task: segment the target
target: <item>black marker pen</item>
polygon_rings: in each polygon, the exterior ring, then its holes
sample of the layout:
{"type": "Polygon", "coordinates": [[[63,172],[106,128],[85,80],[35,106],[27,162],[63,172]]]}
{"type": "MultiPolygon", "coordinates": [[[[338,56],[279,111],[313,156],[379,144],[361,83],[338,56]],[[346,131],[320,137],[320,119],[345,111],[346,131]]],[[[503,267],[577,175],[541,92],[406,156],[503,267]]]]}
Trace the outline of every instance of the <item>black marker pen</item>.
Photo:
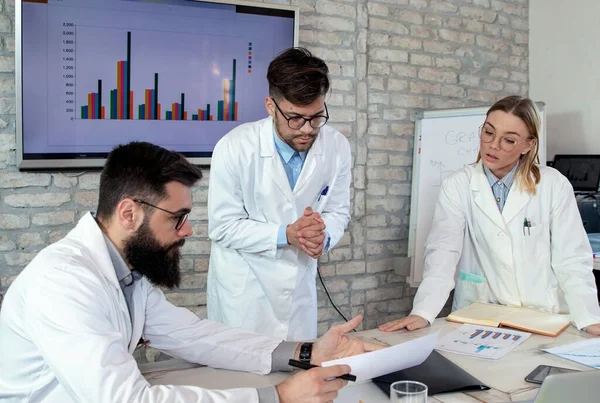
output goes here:
{"type": "MultiPolygon", "coordinates": [[[[306,370],[317,367],[319,367],[319,366],[308,363],[307,363],[292,359],[290,359],[288,363],[290,366],[306,370]]],[[[337,377],[337,378],[346,380],[351,381],[356,381],[356,376],[349,374],[346,374],[342,375],[337,377]]]]}

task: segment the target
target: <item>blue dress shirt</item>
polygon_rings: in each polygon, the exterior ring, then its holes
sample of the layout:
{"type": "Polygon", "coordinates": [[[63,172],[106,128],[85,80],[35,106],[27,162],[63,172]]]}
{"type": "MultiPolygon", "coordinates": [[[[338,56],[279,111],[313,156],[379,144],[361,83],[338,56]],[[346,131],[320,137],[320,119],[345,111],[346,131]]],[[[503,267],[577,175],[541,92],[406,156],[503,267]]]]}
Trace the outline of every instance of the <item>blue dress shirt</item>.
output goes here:
{"type": "Polygon", "coordinates": [[[274,129],[273,132],[275,145],[285,170],[291,188],[293,191],[302,170],[306,158],[307,152],[298,152],[286,143],[276,134],[274,129]]]}
{"type": "Polygon", "coordinates": [[[134,315],[134,309],[133,292],[142,276],[136,271],[131,271],[114,245],[107,236],[103,233],[109,255],[112,263],[113,263],[119,284],[125,298],[126,304],[129,312],[132,326],[135,320],[134,315]]]}
{"type": "Polygon", "coordinates": [[[519,164],[518,162],[509,173],[501,179],[498,179],[488,168],[484,166],[484,171],[492,189],[498,208],[502,212],[504,206],[512,185],[515,179],[515,175],[519,164]]]}

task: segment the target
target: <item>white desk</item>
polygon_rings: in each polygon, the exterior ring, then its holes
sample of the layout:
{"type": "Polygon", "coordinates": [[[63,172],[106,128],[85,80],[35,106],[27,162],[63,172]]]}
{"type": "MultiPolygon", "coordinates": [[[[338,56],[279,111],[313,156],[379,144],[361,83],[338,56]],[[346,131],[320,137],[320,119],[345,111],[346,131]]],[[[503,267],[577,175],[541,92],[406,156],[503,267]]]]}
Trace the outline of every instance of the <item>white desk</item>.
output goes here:
{"type": "MultiPolygon", "coordinates": [[[[505,402],[532,399],[537,391],[537,386],[524,381],[525,376],[538,365],[544,364],[589,371],[591,368],[542,352],[539,348],[565,344],[580,340],[590,336],[571,327],[555,338],[533,335],[516,349],[500,360],[486,360],[442,352],[441,353],[492,389],[487,391],[460,393],[437,395],[429,398],[429,402],[442,403],[469,402],[473,403],[490,402],[505,402]]],[[[177,361],[148,364],[140,368],[147,380],[152,384],[192,385],[215,389],[224,389],[238,387],[259,387],[278,384],[287,377],[290,373],[275,373],[264,376],[233,371],[217,370],[205,367],[192,367],[177,361]]],[[[440,330],[440,338],[461,325],[448,322],[443,319],[437,319],[431,327],[413,332],[402,331],[391,333],[385,333],[378,330],[363,331],[352,334],[363,339],[375,339],[391,345],[401,343],[440,330]]],[[[365,403],[389,403],[389,398],[371,382],[350,384],[341,391],[335,403],[357,403],[361,400],[365,403]]]]}

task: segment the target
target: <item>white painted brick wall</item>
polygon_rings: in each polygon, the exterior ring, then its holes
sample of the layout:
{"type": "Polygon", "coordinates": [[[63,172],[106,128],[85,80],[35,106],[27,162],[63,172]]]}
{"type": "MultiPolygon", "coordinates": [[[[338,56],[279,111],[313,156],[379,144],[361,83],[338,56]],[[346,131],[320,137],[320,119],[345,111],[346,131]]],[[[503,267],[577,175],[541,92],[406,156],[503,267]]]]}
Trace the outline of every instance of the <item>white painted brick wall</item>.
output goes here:
{"type": "MultiPolygon", "coordinates": [[[[416,111],[421,108],[446,108],[489,104],[508,94],[526,94],[528,89],[528,0],[279,0],[272,2],[300,6],[300,44],[307,47],[326,60],[331,70],[333,90],[329,100],[332,125],[349,137],[353,152],[352,222],[341,243],[320,261],[320,271],[333,299],[345,315],[364,313],[366,328],[406,314],[410,309],[415,290],[406,284],[407,268],[394,263],[394,258],[406,256],[407,250],[414,121],[416,111]]],[[[0,0],[0,291],[6,290],[19,272],[40,249],[64,236],[82,214],[95,208],[99,178],[98,172],[79,175],[64,173],[18,173],[15,166],[14,0],[0,0]]],[[[206,207],[208,174],[206,170],[205,177],[193,191],[194,209],[191,218],[196,233],[186,244],[182,261],[183,281],[181,289],[165,293],[172,303],[190,308],[201,317],[206,315],[205,287],[210,247],[207,237],[207,218],[206,207]]],[[[341,320],[319,286],[319,331],[324,332],[332,323],[341,320]]]]}

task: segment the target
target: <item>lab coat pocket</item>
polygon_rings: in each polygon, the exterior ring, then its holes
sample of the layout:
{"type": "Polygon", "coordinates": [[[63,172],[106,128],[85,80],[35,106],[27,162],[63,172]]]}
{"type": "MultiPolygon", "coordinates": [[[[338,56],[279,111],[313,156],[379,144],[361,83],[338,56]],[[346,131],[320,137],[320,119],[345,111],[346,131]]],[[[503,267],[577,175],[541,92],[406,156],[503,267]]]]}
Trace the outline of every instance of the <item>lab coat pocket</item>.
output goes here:
{"type": "Polygon", "coordinates": [[[229,251],[228,256],[225,264],[224,264],[217,270],[215,270],[215,276],[222,289],[228,292],[233,296],[238,296],[244,291],[250,269],[248,264],[244,258],[236,251],[229,251]]]}
{"type": "Polygon", "coordinates": [[[523,250],[526,255],[528,260],[536,263],[541,261],[550,254],[550,237],[548,224],[541,222],[536,223],[532,222],[530,227],[523,227],[523,250]]]}
{"type": "Polygon", "coordinates": [[[320,200],[316,200],[311,206],[312,210],[317,213],[322,214],[324,210],[327,203],[327,197],[321,197],[320,200]]]}
{"type": "Polygon", "coordinates": [[[565,301],[564,294],[561,288],[557,286],[558,287],[550,287],[546,293],[547,305],[545,309],[549,312],[556,313],[564,313],[568,312],[565,301]]]}
{"type": "Polygon", "coordinates": [[[458,277],[456,281],[455,293],[454,297],[453,310],[459,309],[477,301],[488,302],[488,285],[485,277],[477,274],[459,270],[458,277]]]}
{"type": "Polygon", "coordinates": [[[326,205],[330,195],[330,189],[328,185],[323,185],[320,192],[316,197],[315,201],[312,203],[311,207],[315,212],[322,213],[326,205]]]}

